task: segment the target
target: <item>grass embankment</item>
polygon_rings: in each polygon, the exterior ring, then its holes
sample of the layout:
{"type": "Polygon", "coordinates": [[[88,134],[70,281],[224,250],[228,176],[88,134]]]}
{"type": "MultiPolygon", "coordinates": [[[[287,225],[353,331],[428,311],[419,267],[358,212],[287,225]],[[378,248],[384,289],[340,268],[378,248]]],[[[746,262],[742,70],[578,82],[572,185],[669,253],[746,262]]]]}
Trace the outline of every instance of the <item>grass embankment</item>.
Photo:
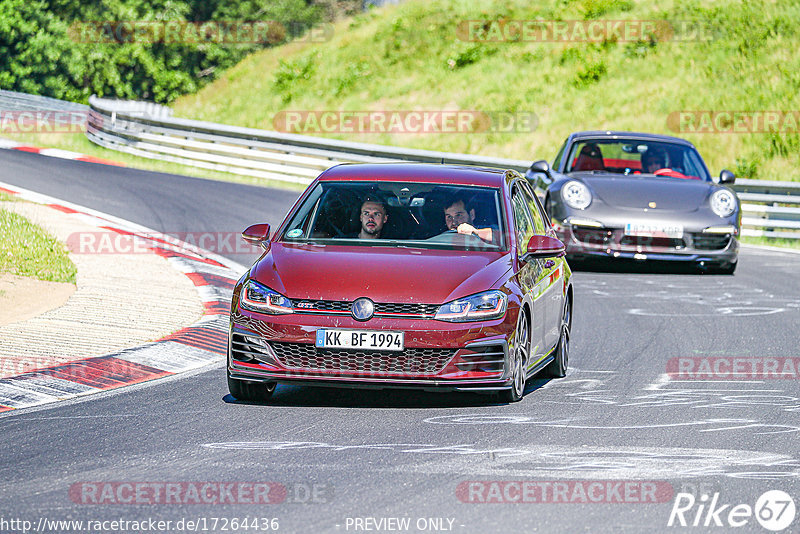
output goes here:
{"type": "MultiPolygon", "coordinates": [[[[65,245],[49,235],[41,228],[31,223],[25,218],[10,211],[0,208],[0,273],[7,273],[34,278],[46,281],[75,283],[77,271],[75,266],[69,258],[65,245]]],[[[12,201],[13,197],[0,193],[0,201],[12,201]]]]}
{"type": "Polygon", "coordinates": [[[740,238],[740,242],[744,244],[775,247],[796,249],[800,250],[800,239],[789,239],[777,238],[744,236],[740,238]]]}
{"type": "Polygon", "coordinates": [[[725,167],[746,178],[800,180],[800,139],[796,127],[791,134],[759,133],[681,134],[668,127],[669,116],[684,110],[747,111],[800,110],[800,31],[800,4],[792,0],[721,0],[709,4],[682,0],[653,3],[627,0],[545,0],[533,4],[527,0],[410,0],[405,3],[364,14],[338,24],[332,40],[322,43],[294,43],[253,54],[196,94],[179,98],[174,105],[177,116],[272,130],[274,117],[282,111],[460,110],[534,112],[539,119],[535,131],[518,133],[424,134],[330,134],[335,138],[428,149],[489,155],[526,160],[552,159],[564,138],[572,131],[587,129],[616,129],[675,134],[695,142],[714,175],[725,167]],[[632,20],[683,21],[701,32],[676,31],[685,41],[663,37],[659,40],[584,42],[470,42],[459,38],[459,24],[467,20],[632,20]]]}

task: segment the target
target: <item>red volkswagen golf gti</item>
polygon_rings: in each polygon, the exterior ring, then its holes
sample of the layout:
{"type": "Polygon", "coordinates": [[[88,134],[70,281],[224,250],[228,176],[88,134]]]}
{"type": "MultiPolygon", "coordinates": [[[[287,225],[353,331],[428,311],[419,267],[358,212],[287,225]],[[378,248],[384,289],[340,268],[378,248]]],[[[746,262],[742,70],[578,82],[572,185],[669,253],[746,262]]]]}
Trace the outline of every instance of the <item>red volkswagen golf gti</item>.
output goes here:
{"type": "Polygon", "coordinates": [[[229,391],[237,400],[266,401],[279,383],[496,392],[509,402],[521,400],[527,379],[537,373],[550,377],[564,377],[567,370],[572,309],[571,272],[564,258],[564,245],[556,238],[546,214],[524,177],[512,170],[421,164],[357,164],[336,166],[324,172],[304,192],[272,237],[268,224],[255,224],[242,233],[245,240],[263,245],[265,252],[235,286],[232,301],[227,370],[229,391]]]}

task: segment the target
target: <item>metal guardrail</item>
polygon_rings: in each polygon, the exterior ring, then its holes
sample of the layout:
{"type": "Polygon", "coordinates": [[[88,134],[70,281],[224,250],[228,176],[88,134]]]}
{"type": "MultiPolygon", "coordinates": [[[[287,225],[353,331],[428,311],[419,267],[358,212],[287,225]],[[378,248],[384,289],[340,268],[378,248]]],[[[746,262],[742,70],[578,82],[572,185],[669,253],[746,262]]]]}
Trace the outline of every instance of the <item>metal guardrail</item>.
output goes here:
{"type": "Polygon", "coordinates": [[[309,183],[322,171],[336,164],[347,162],[373,162],[406,161],[478,165],[513,168],[524,172],[531,162],[524,161],[421,150],[351,142],[224,125],[194,120],[158,117],[142,113],[130,113],[123,108],[124,103],[93,98],[89,99],[91,108],[87,129],[89,139],[103,146],[143,156],[228,172],[298,183],[309,183]]]}
{"type": "MultiPolygon", "coordinates": [[[[334,165],[345,162],[374,162],[407,161],[459,164],[511,168],[524,173],[532,161],[439,152],[351,142],[224,125],[201,121],[173,118],[166,107],[91,97],[86,137],[101,146],[141,156],[226,172],[304,184],[310,183],[320,172],[334,165]]],[[[734,188],[742,202],[742,235],[800,239],[800,182],[790,182],[738,179],[734,188]]]]}
{"type": "Polygon", "coordinates": [[[5,90],[0,90],[0,110],[5,111],[58,111],[84,113],[88,111],[88,106],[72,102],[37,95],[33,95],[5,90]]]}

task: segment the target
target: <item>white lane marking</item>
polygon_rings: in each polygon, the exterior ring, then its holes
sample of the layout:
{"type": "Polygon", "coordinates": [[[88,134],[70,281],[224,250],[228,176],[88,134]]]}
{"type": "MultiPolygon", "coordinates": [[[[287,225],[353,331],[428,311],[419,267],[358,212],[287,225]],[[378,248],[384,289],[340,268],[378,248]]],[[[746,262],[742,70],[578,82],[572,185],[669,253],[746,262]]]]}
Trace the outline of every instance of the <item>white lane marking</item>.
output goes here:
{"type": "Polygon", "coordinates": [[[755,435],[800,432],[800,427],[791,425],[763,423],[756,419],[730,418],[713,418],[665,423],[621,425],[595,425],[577,423],[578,419],[566,419],[558,421],[539,421],[529,416],[519,415],[510,415],[496,416],[481,414],[467,414],[463,415],[437,416],[422,420],[426,423],[441,425],[475,425],[516,424],[543,427],[582,430],[616,431],[621,430],[655,430],[688,427],[695,427],[698,432],[713,432],[729,430],[754,429],[763,429],[763,432],[755,432],[755,435]]]}
{"type": "Polygon", "coordinates": [[[428,456],[427,461],[414,463],[386,463],[382,470],[436,473],[469,473],[470,475],[555,476],[566,478],[583,478],[640,479],[649,477],[668,479],[715,476],[774,479],[800,476],[798,460],[787,455],[746,450],[611,446],[558,447],[535,445],[489,447],[472,444],[390,443],[365,443],[344,444],[304,441],[261,441],[249,442],[234,441],[201,444],[202,448],[223,451],[247,451],[251,454],[264,453],[284,457],[301,451],[312,450],[317,454],[343,452],[361,452],[355,457],[361,461],[364,453],[428,456]],[[431,459],[430,455],[436,455],[436,460],[431,459]]]}
{"type": "MultiPolygon", "coordinates": [[[[725,380],[721,379],[711,380],[686,380],[676,379],[671,381],[674,383],[737,383],[750,383],[761,384],[766,383],[762,380],[725,380]]],[[[778,389],[773,391],[779,391],[778,389]]]]}
{"type": "Polygon", "coordinates": [[[77,152],[53,148],[45,148],[41,149],[37,152],[41,155],[60,158],[65,159],[76,159],[81,157],[85,157],[85,155],[77,152]]]}
{"type": "Polygon", "coordinates": [[[769,315],[787,311],[787,308],[747,307],[739,306],[737,307],[723,307],[714,309],[707,312],[693,313],[667,313],[662,310],[647,310],[639,308],[629,309],[626,312],[632,315],[645,316],[672,317],[718,317],[722,316],[729,317],[735,317],[756,316],[769,315]]]}
{"type": "Polygon", "coordinates": [[[645,386],[644,390],[661,390],[665,386],[669,384],[672,380],[670,374],[666,373],[661,373],[654,383],[645,386]]]}

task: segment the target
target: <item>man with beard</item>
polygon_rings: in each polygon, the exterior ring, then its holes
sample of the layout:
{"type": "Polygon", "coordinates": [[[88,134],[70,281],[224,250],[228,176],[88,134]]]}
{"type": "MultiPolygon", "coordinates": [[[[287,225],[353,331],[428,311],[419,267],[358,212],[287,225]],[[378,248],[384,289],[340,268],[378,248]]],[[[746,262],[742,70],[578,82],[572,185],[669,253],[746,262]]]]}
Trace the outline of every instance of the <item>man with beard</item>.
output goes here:
{"type": "Polygon", "coordinates": [[[367,197],[362,204],[360,211],[360,215],[361,229],[357,236],[359,239],[379,239],[384,226],[388,219],[387,211],[384,202],[374,197],[367,197]]]}
{"type": "Polygon", "coordinates": [[[478,229],[473,226],[476,218],[475,209],[471,201],[462,196],[458,196],[448,203],[444,211],[446,227],[450,230],[460,234],[473,235],[490,244],[494,241],[494,233],[492,228],[486,228],[478,229]]]}

